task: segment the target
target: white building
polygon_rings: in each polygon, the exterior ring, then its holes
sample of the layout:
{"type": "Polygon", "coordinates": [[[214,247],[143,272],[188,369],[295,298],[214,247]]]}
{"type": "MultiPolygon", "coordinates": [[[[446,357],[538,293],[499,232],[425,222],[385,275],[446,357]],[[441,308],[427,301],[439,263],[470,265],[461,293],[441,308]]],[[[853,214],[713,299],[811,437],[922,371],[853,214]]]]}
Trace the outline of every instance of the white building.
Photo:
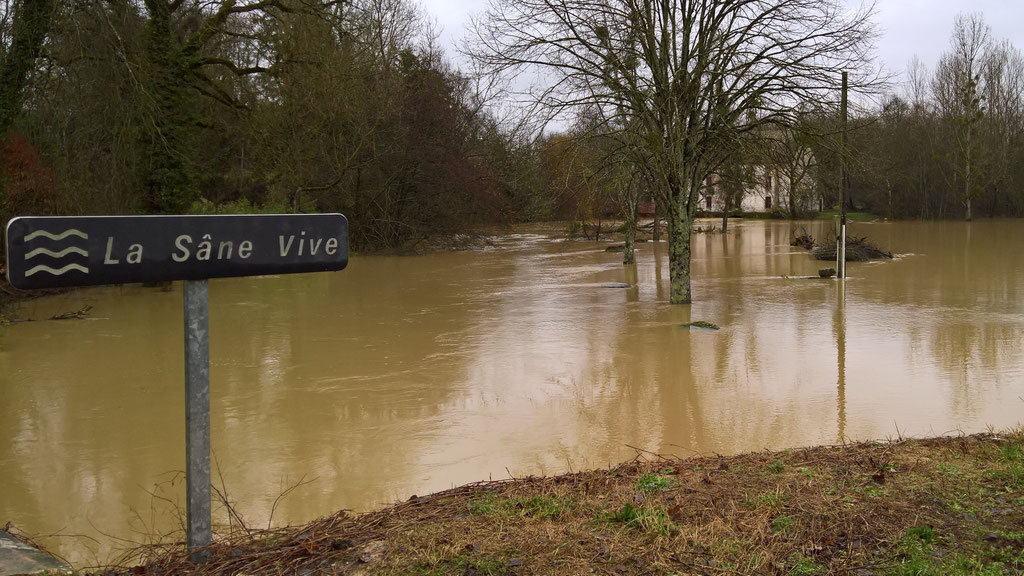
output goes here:
{"type": "MultiPolygon", "coordinates": [[[[747,181],[743,183],[738,205],[735,196],[728,209],[746,212],[759,212],[764,213],[776,211],[786,213],[791,212],[791,202],[795,204],[797,213],[811,212],[817,208],[817,196],[813,171],[817,169],[812,152],[805,147],[796,159],[782,165],[770,166],[765,164],[750,166],[746,172],[747,181]],[[796,183],[791,187],[794,178],[796,183]]],[[[718,176],[712,176],[701,195],[700,209],[711,212],[719,212],[725,210],[727,189],[718,176]]]]}

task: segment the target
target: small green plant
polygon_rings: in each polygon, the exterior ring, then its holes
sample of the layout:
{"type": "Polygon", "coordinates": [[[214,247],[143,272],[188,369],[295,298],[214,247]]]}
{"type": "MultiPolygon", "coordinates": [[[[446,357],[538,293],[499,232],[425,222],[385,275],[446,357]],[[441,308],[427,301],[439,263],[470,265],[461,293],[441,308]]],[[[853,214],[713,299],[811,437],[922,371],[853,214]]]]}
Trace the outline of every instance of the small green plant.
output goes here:
{"type": "Polygon", "coordinates": [[[418,576],[441,576],[453,574],[501,575],[509,573],[509,562],[500,557],[484,556],[474,556],[465,552],[461,552],[457,555],[416,562],[409,566],[410,571],[404,572],[418,576]]]}
{"type": "MultiPolygon", "coordinates": [[[[896,548],[891,570],[887,573],[902,576],[994,576],[1008,573],[1006,565],[1002,561],[976,557],[973,553],[958,552],[946,555],[934,553],[932,546],[940,539],[938,534],[931,526],[919,525],[908,529],[896,548]]],[[[1017,560],[1008,558],[1012,563],[1017,560]]]]}
{"type": "Polygon", "coordinates": [[[620,523],[631,528],[635,528],[653,535],[670,536],[679,529],[664,510],[636,507],[629,503],[606,517],[609,523],[620,523]]]}
{"type": "Polygon", "coordinates": [[[499,499],[497,495],[488,493],[478,498],[469,501],[467,505],[470,514],[480,516],[491,516],[496,514],[499,510],[499,499]]]}
{"type": "Polygon", "coordinates": [[[781,533],[789,532],[790,528],[794,525],[794,521],[787,515],[783,514],[776,517],[771,521],[770,525],[772,532],[781,533]]]}
{"type": "Polygon", "coordinates": [[[808,478],[814,478],[818,476],[818,473],[806,467],[801,467],[797,469],[799,474],[808,478]]]}
{"type": "Polygon", "coordinates": [[[865,486],[864,492],[870,496],[877,497],[888,496],[887,492],[883,489],[877,486],[871,485],[865,486]]]}
{"type": "Polygon", "coordinates": [[[1007,443],[1002,446],[1000,450],[1001,456],[1004,461],[1010,463],[1024,461],[1024,450],[1020,445],[1013,443],[1007,443]]]}
{"type": "Polygon", "coordinates": [[[767,507],[776,508],[781,506],[783,500],[780,494],[773,492],[760,493],[762,494],[753,495],[747,494],[745,499],[748,507],[755,510],[767,506],[767,507]]]}
{"type": "Polygon", "coordinates": [[[568,508],[572,507],[572,501],[568,499],[562,500],[549,495],[539,495],[528,498],[516,498],[508,501],[507,506],[511,512],[518,514],[521,516],[543,519],[547,518],[552,519],[557,518],[568,508]]]}
{"type": "Polygon", "coordinates": [[[897,548],[897,562],[894,573],[900,576],[923,575],[937,575],[929,558],[930,540],[921,539],[921,534],[931,539],[935,533],[928,526],[916,526],[909,529],[897,548]]]}
{"type": "Polygon", "coordinates": [[[626,503],[623,507],[608,516],[608,521],[616,523],[629,524],[635,522],[639,519],[640,509],[634,506],[630,503],[626,503]]]}
{"type": "Polygon", "coordinates": [[[665,491],[672,487],[673,481],[667,477],[654,474],[644,474],[639,479],[637,483],[637,490],[642,493],[649,494],[658,491],[665,491]]]}
{"type": "Polygon", "coordinates": [[[795,576],[810,576],[822,573],[822,567],[814,559],[795,552],[787,560],[792,566],[788,574],[795,576]]]}
{"type": "Polygon", "coordinates": [[[777,460],[769,464],[768,468],[771,473],[776,474],[783,472],[785,468],[785,464],[779,460],[777,460]]]}
{"type": "Polygon", "coordinates": [[[914,526],[907,529],[906,534],[907,538],[919,540],[926,543],[931,543],[935,541],[938,535],[932,527],[927,525],[917,525],[919,526],[914,526]]]}
{"type": "Polygon", "coordinates": [[[993,472],[1004,483],[1007,490],[1014,491],[1024,489],[1024,451],[1019,444],[1004,444],[1000,450],[1000,457],[1006,467],[993,472]]]}

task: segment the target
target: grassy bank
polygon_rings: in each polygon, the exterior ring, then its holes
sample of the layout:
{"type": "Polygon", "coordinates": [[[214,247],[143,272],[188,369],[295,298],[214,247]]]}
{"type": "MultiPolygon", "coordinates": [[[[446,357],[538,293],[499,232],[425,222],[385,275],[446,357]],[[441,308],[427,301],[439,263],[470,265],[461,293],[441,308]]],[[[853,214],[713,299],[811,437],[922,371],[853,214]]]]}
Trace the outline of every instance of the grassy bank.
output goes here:
{"type": "Polygon", "coordinates": [[[351,575],[598,574],[788,574],[924,575],[1017,574],[1024,569],[1024,435],[1020,430],[1005,434],[861,444],[679,460],[645,456],[612,469],[471,485],[408,501],[377,512],[355,516],[340,513],[305,526],[222,536],[211,549],[211,561],[194,568],[178,545],[137,550],[143,564],[123,571],[135,574],[347,574],[351,575]]]}

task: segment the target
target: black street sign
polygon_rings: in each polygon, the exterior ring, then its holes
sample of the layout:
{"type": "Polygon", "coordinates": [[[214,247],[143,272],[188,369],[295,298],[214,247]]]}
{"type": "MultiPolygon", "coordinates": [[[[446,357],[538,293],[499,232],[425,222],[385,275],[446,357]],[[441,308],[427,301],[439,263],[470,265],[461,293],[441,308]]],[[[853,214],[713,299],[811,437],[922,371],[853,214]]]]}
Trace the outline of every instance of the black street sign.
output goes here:
{"type": "Polygon", "coordinates": [[[164,216],[19,217],[11,220],[6,231],[8,279],[13,286],[22,289],[131,283],[340,270],[348,263],[348,222],[342,214],[302,214],[295,215],[164,216]]]}

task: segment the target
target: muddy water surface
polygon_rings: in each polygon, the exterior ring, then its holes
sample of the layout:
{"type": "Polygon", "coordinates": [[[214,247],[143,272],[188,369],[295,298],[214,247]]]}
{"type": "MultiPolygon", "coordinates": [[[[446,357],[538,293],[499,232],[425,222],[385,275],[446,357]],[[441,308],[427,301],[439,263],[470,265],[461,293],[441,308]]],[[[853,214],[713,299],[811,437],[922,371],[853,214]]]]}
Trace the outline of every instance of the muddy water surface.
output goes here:
{"type": "MultiPolygon", "coordinates": [[[[928,435],[1017,425],[1024,417],[1024,223],[992,222],[858,224],[850,230],[902,255],[896,261],[850,265],[847,282],[797,279],[825,266],[788,242],[801,225],[823,238],[830,223],[733,222],[728,233],[693,236],[694,305],[668,305],[668,258],[665,244],[639,244],[636,268],[626,268],[600,244],[552,239],[558,228],[535,228],[496,238],[495,249],[411,257],[357,256],[345,272],[211,281],[211,397],[215,482],[251,526],[300,523],[339,509],[364,510],[466,482],[603,466],[631,458],[636,448],[681,456],[787,447],[903,435],[928,435]],[[715,322],[721,331],[684,329],[679,324],[699,319],[715,322]],[[601,287],[614,282],[630,283],[629,290],[601,287]]],[[[17,316],[35,320],[0,328],[0,519],[33,534],[82,566],[108,560],[117,548],[175,531],[184,497],[183,329],[181,285],[168,292],[135,286],[90,289],[22,304],[17,316]],[[94,307],[86,321],[41,321],[87,305],[94,307]]]]}

